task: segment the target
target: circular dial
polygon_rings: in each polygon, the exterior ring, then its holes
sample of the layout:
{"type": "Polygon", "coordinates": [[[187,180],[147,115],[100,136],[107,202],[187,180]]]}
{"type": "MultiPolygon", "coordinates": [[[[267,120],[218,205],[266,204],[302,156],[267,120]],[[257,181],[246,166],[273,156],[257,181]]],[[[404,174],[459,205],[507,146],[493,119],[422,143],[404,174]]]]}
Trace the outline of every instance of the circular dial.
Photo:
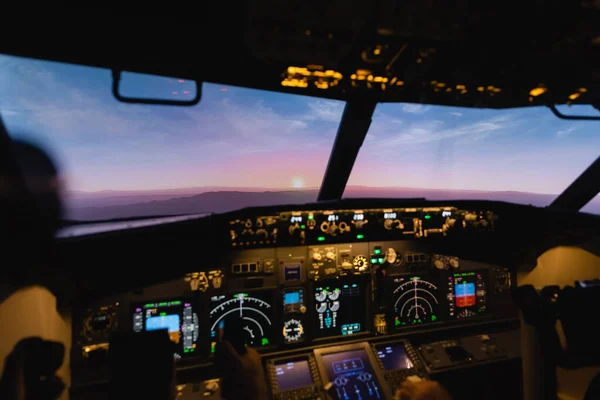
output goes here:
{"type": "Polygon", "coordinates": [[[417,276],[412,277],[404,277],[395,279],[394,282],[398,285],[393,293],[393,307],[396,327],[437,321],[437,309],[438,305],[437,294],[437,286],[432,283],[417,276]]]}
{"type": "Polygon", "coordinates": [[[304,335],[304,330],[301,321],[297,319],[290,319],[285,322],[283,328],[283,334],[285,342],[288,343],[298,342],[302,340],[304,335]]]}
{"type": "Polygon", "coordinates": [[[243,293],[238,293],[228,300],[222,302],[210,310],[211,328],[211,337],[216,338],[218,328],[226,328],[227,322],[237,318],[240,320],[245,343],[250,346],[255,346],[268,345],[271,339],[272,321],[271,323],[272,306],[265,301],[259,298],[243,293]]]}
{"type": "Polygon", "coordinates": [[[365,256],[356,256],[353,261],[353,265],[355,270],[359,272],[363,272],[367,270],[368,268],[368,262],[365,256]]]}
{"type": "Polygon", "coordinates": [[[98,311],[92,313],[88,315],[85,322],[86,330],[92,334],[97,335],[105,334],[109,332],[112,326],[113,322],[113,318],[108,312],[104,311],[98,311]]]}
{"type": "MultiPolygon", "coordinates": [[[[341,293],[341,291],[339,288],[335,288],[334,290],[330,292],[326,292],[329,299],[333,301],[338,299],[341,293]]],[[[325,292],[326,291],[322,292],[325,293],[325,292]]]]}
{"type": "Polygon", "coordinates": [[[93,341],[107,338],[110,333],[115,329],[117,325],[116,310],[111,307],[104,307],[101,309],[89,310],[84,318],[83,329],[83,336],[89,341],[93,341]]]}
{"type": "Polygon", "coordinates": [[[322,302],[326,300],[327,296],[327,291],[320,291],[322,292],[317,292],[315,295],[315,297],[318,302],[322,302]]]}

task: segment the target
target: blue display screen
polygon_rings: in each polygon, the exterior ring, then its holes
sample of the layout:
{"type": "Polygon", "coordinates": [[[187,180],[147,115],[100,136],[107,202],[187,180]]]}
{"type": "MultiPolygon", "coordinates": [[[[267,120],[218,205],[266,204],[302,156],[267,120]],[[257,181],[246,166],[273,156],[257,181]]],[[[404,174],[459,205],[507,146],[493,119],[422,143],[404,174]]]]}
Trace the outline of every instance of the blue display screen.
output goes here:
{"type": "Polygon", "coordinates": [[[299,303],[300,299],[300,293],[296,291],[294,292],[286,292],[284,295],[284,305],[294,304],[299,303]]]}
{"type": "Polygon", "coordinates": [[[361,349],[350,351],[323,355],[322,359],[325,369],[327,377],[333,384],[333,388],[329,392],[333,398],[341,400],[360,399],[380,399],[384,397],[383,391],[377,379],[372,365],[365,350],[361,349]]]}
{"type": "Polygon", "coordinates": [[[168,332],[180,332],[180,319],[179,315],[175,314],[163,316],[157,316],[151,317],[146,319],[145,324],[146,331],[150,331],[164,329],[168,329],[168,332]]]}
{"type": "Polygon", "coordinates": [[[466,296],[474,296],[475,294],[475,284],[470,282],[468,283],[456,284],[455,289],[455,293],[457,297],[466,296]]]}

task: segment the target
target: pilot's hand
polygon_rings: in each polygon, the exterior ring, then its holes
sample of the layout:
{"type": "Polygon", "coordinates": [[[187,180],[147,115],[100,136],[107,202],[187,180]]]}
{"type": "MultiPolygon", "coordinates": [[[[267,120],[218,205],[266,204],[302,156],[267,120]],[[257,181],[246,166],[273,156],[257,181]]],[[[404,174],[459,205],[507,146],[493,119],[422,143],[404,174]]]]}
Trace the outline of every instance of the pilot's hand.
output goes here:
{"type": "Polygon", "coordinates": [[[451,400],[451,398],[447,392],[438,382],[426,380],[412,381],[406,380],[396,392],[395,397],[396,400],[451,400]]]}
{"type": "Polygon", "coordinates": [[[242,399],[257,400],[268,399],[268,390],[260,356],[257,351],[247,346],[245,354],[239,354],[228,341],[225,340],[218,344],[216,349],[217,363],[221,376],[221,397],[228,400],[242,399]]]}

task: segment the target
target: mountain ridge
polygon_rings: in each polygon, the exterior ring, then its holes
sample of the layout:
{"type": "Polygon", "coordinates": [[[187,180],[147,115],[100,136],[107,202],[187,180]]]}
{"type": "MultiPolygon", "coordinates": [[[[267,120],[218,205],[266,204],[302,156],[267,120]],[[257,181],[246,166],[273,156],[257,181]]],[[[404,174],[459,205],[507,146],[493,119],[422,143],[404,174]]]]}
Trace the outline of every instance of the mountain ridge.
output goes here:
{"type": "MultiPolygon", "coordinates": [[[[226,212],[246,207],[285,204],[302,204],[316,201],[318,189],[293,189],[277,190],[271,189],[248,191],[232,189],[228,190],[206,191],[202,193],[190,195],[158,194],[131,196],[113,196],[90,198],[71,198],[67,205],[66,219],[81,220],[98,220],[156,215],[170,215],[226,212]]],[[[425,197],[429,200],[493,200],[541,206],[549,205],[557,195],[512,191],[449,190],[439,189],[397,188],[381,188],[348,186],[344,194],[345,198],[361,197],[374,198],[420,198],[425,197]]],[[[600,213],[600,201],[595,200],[589,212],[600,213]]]]}

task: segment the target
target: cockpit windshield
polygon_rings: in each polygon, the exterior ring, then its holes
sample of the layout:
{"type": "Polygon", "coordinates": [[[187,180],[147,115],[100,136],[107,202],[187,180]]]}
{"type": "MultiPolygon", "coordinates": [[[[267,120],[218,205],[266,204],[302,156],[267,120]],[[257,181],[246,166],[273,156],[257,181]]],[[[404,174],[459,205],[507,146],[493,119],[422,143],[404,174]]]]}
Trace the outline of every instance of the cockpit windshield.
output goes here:
{"type": "MultiPolygon", "coordinates": [[[[99,220],[145,216],[222,212],[247,206],[268,205],[315,201],[324,173],[343,109],[344,102],[205,83],[201,103],[194,107],[174,107],[122,104],[111,93],[111,71],[103,69],[0,56],[0,113],[12,138],[32,140],[51,153],[60,165],[67,202],[66,218],[73,220],[99,220]]],[[[173,78],[173,92],[183,83],[173,78]]]]}
{"type": "MultiPolygon", "coordinates": [[[[372,123],[358,156],[343,197],[424,197],[428,199],[462,199],[497,200],[546,207],[597,158],[600,142],[597,124],[584,121],[571,121],[558,119],[545,108],[510,109],[506,110],[478,109],[393,103],[377,105],[372,123]]],[[[600,198],[596,197],[582,211],[600,214],[600,198]]],[[[590,106],[573,107],[580,114],[597,115],[597,111],[590,106]]],[[[574,113],[565,106],[564,114],[574,113]]]]}
{"type": "MultiPolygon", "coordinates": [[[[316,200],[344,107],[345,102],[204,83],[201,103],[193,107],[174,107],[124,104],[117,101],[111,93],[111,74],[110,70],[4,56],[0,56],[0,114],[12,138],[32,141],[50,152],[59,164],[67,207],[65,219],[82,221],[151,216],[223,212],[248,206],[302,203],[316,200]]],[[[496,110],[455,108],[412,104],[379,104],[350,178],[344,197],[424,197],[428,199],[487,199],[546,206],[574,180],[598,155],[600,139],[594,123],[560,120],[545,109],[496,110]]],[[[595,198],[582,210],[600,214],[600,199],[595,198]]],[[[174,96],[185,82],[173,78],[170,82],[174,96]]]]}

